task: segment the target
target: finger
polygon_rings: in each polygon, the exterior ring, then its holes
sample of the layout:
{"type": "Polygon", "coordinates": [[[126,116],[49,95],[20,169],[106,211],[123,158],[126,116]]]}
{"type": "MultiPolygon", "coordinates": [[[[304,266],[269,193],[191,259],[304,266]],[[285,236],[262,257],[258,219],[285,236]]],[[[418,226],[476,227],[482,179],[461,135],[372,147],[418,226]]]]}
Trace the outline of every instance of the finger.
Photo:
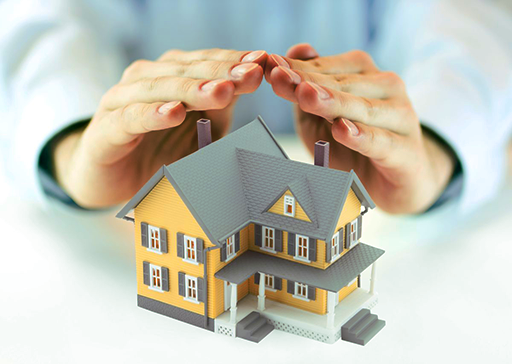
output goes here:
{"type": "Polygon", "coordinates": [[[153,78],[169,76],[182,77],[197,79],[224,79],[231,80],[235,86],[235,94],[251,93],[257,89],[261,83],[263,75],[263,70],[261,66],[255,63],[224,62],[218,61],[194,61],[190,63],[186,63],[177,61],[171,62],[155,62],[144,60],[138,60],[130,65],[125,71],[122,78],[121,83],[131,83],[146,78],[153,78]]]}
{"type": "Polygon", "coordinates": [[[378,70],[370,56],[366,53],[362,51],[352,51],[345,53],[332,56],[320,57],[309,60],[299,60],[272,54],[268,57],[265,71],[268,76],[272,69],[278,66],[281,66],[307,72],[312,72],[328,74],[363,73],[374,72],[378,70]]]}
{"type": "Polygon", "coordinates": [[[157,61],[177,61],[188,62],[206,60],[221,61],[244,62],[248,62],[257,63],[264,66],[268,54],[264,50],[254,51],[242,51],[219,49],[202,49],[204,50],[189,51],[175,50],[171,50],[163,54],[157,61]]]}
{"type": "Polygon", "coordinates": [[[415,119],[410,116],[411,109],[405,105],[401,105],[400,101],[390,100],[389,101],[359,97],[343,92],[323,87],[310,82],[303,82],[296,87],[295,92],[299,106],[303,111],[320,116],[330,121],[343,117],[352,120],[361,122],[368,125],[384,128],[400,134],[407,134],[411,129],[410,122],[405,121],[415,119]]]}
{"type": "Polygon", "coordinates": [[[341,144],[371,159],[374,163],[378,163],[380,166],[388,168],[399,167],[403,168],[410,160],[410,153],[407,149],[407,141],[405,137],[381,128],[366,125],[362,123],[353,122],[344,118],[334,120],[331,130],[334,139],[341,144]]]}
{"type": "Polygon", "coordinates": [[[405,92],[405,86],[402,80],[396,74],[389,72],[380,72],[368,74],[327,75],[321,73],[305,72],[297,70],[288,69],[279,65],[272,70],[269,82],[272,86],[276,94],[292,102],[297,102],[294,92],[297,85],[303,81],[309,81],[322,86],[357,96],[376,99],[386,99],[405,92]]]}
{"type": "Polygon", "coordinates": [[[106,138],[112,145],[122,145],[130,142],[139,135],[153,131],[165,129],[178,126],[185,120],[186,112],[184,105],[180,102],[176,101],[165,103],[159,102],[150,104],[140,103],[127,105],[110,113],[108,118],[109,122],[109,127],[105,129],[106,133],[106,138]]]}
{"type": "Polygon", "coordinates": [[[310,44],[306,43],[301,43],[293,46],[289,48],[286,54],[286,57],[297,59],[306,60],[316,58],[320,56],[317,52],[310,44]]]}
{"type": "Polygon", "coordinates": [[[149,103],[173,101],[181,101],[185,106],[187,111],[196,110],[223,109],[233,100],[235,88],[233,82],[226,80],[219,79],[210,81],[208,80],[199,80],[188,78],[187,77],[160,77],[143,79],[133,83],[127,84],[118,84],[109,90],[102,101],[102,106],[110,110],[120,108],[130,104],[141,103],[149,103]]]}

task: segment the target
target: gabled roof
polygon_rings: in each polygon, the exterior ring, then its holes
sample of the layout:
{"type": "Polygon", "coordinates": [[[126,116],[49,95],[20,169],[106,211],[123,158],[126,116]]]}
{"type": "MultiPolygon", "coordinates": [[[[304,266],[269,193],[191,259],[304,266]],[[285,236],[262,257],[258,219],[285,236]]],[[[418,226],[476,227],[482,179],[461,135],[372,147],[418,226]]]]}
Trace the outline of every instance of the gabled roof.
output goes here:
{"type": "Polygon", "coordinates": [[[170,165],[162,167],[116,216],[123,219],[131,209],[135,208],[164,176],[168,179],[212,242],[219,246],[229,236],[252,222],[268,225],[280,229],[303,234],[326,241],[332,235],[351,185],[364,206],[374,208],[373,202],[353,171],[345,172],[289,160],[262,119],[259,117],[254,121],[221,139],[170,165]],[[280,192],[284,192],[289,188],[312,221],[308,222],[267,212],[270,203],[280,192]]]}

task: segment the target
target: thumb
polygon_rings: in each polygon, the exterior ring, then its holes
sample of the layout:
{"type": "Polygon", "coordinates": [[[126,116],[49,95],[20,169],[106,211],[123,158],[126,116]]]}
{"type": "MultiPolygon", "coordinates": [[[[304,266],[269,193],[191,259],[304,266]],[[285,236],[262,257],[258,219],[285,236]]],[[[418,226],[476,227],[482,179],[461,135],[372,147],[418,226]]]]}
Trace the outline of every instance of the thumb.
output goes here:
{"type": "Polygon", "coordinates": [[[301,43],[293,46],[289,48],[286,54],[286,57],[297,59],[306,60],[315,58],[319,57],[319,55],[317,51],[308,43],[301,43]]]}

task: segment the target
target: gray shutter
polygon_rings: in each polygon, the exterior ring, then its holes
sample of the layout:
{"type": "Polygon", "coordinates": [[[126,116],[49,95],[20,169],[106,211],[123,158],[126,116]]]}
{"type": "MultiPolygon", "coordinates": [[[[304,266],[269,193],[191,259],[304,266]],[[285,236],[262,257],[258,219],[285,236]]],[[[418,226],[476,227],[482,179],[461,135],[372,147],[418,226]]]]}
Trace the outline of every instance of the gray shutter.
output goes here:
{"type": "Polygon", "coordinates": [[[162,274],[162,290],[168,292],[169,290],[169,269],[167,268],[163,267],[161,268],[162,274]]]}
{"type": "Polygon", "coordinates": [[[178,273],[179,283],[179,295],[184,297],[185,295],[185,274],[184,272],[180,272],[178,273]]]}
{"type": "Polygon", "coordinates": [[[308,285],[308,293],[307,291],[308,299],[311,300],[315,300],[316,298],[316,288],[308,285]]]}
{"type": "Polygon", "coordinates": [[[262,245],[262,226],[260,225],[255,224],[254,226],[255,232],[255,245],[259,247],[263,246],[262,245]]]}
{"type": "Polygon", "coordinates": [[[289,232],[288,235],[288,255],[295,256],[296,252],[295,254],[296,241],[295,234],[289,232]]]}
{"type": "Polygon", "coordinates": [[[235,253],[239,251],[240,249],[240,232],[237,232],[235,235],[235,253]]]}
{"type": "Polygon", "coordinates": [[[260,281],[260,273],[258,272],[257,271],[254,275],[254,283],[258,285],[259,285],[260,281]]]}
{"type": "Polygon", "coordinates": [[[345,225],[345,248],[349,249],[351,244],[350,243],[350,236],[351,224],[349,223],[345,225]]]}
{"type": "Polygon", "coordinates": [[[199,302],[203,302],[204,303],[206,299],[205,294],[204,284],[204,280],[205,279],[197,277],[198,300],[199,302]]]}
{"type": "Polygon", "coordinates": [[[357,238],[360,239],[362,234],[362,215],[359,215],[357,219],[358,224],[357,231],[357,238]]]}
{"type": "Polygon", "coordinates": [[[275,229],[275,250],[278,252],[282,252],[283,250],[283,244],[282,240],[283,232],[282,230],[275,229]]]}
{"type": "Polygon", "coordinates": [[[342,226],[339,231],[338,229],[339,237],[339,250],[341,254],[344,248],[344,242],[345,234],[344,236],[345,230],[342,226]]]}
{"type": "Polygon", "coordinates": [[[295,281],[289,280],[287,280],[287,291],[288,293],[293,295],[295,292],[295,281]]]}
{"type": "Polygon", "coordinates": [[[149,262],[143,261],[143,282],[144,284],[149,286],[150,284],[150,266],[149,268],[150,263],[149,262]]]}
{"type": "Polygon", "coordinates": [[[148,224],[144,222],[141,222],[141,242],[142,246],[147,248],[149,247],[148,236],[148,224]]]}
{"type": "Polygon", "coordinates": [[[166,229],[160,228],[160,242],[161,252],[164,253],[168,253],[168,246],[167,231],[166,229]]]}
{"type": "Polygon", "coordinates": [[[308,249],[309,259],[311,261],[316,261],[317,259],[317,239],[309,238],[309,245],[308,249]]]}
{"type": "Polygon", "coordinates": [[[227,248],[226,243],[225,241],[220,250],[220,258],[221,262],[222,262],[226,261],[227,257],[227,248]]]}
{"type": "Polygon", "coordinates": [[[332,257],[332,237],[330,240],[326,241],[326,251],[325,260],[328,264],[331,261],[332,257]]]}
{"type": "Polygon", "coordinates": [[[204,258],[203,254],[204,250],[204,243],[203,239],[200,238],[196,238],[196,252],[197,262],[200,263],[204,263],[204,258]]]}
{"type": "Polygon", "coordinates": [[[274,288],[277,290],[282,290],[282,278],[274,277],[274,288]]]}
{"type": "Polygon", "coordinates": [[[177,253],[178,257],[183,258],[184,258],[184,234],[178,232],[177,235],[177,253]]]}

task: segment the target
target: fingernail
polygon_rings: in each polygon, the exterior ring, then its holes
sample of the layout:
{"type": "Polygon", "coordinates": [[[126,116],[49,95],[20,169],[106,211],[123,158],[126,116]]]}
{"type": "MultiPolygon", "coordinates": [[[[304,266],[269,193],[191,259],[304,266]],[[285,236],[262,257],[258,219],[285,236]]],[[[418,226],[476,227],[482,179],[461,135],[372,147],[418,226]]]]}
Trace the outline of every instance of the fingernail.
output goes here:
{"type": "Polygon", "coordinates": [[[166,114],[167,113],[181,103],[178,101],[171,101],[173,102],[169,102],[162,105],[158,108],[158,113],[162,114],[166,114]]]}
{"type": "Polygon", "coordinates": [[[277,65],[287,68],[290,68],[290,66],[286,60],[282,57],[276,54],[272,54],[271,57],[277,65]]]}
{"type": "Polygon", "coordinates": [[[300,84],[302,80],[299,74],[292,70],[291,69],[280,66],[279,65],[279,69],[283,71],[289,76],[290,82],[292,82],[294,84],[300,84]]]}
{"type": "Polygon", "coordinates": [[[216,80],[210,81],[206,83],[201,86],[201,90],[206,92],[212,90],[216,86],[224,82],[226,82],[226,80],[222,79],[218,79],[216,80]]]}
{"type": "Polygon", "coordinates": [[[314,83],[307,81],[308,84],[313,88],[314,88],[317,93],[318,97],[323,100],[329,99],[331,97],[330,95],[325,89],[314,83]]]}
{"type": "Polygon", "coordinates": [[[359,130],[357,126],[353,123],[347,119],[343,118],[341,118],[341,120],[345,125],[349,131],[352,136],[355,136],[359,135],[359,130]]]}
{"type": "Polygon", "coordinates": [[[247,63],[253,62],[258,59],[266,53],[265,51],[261,50],[257,51],[254,51],[247,54],[242,58],[240,62],[247,63]]]}
{"type": "Polygon", "coordinates": [[[245,63],[235,66],[231,71],[231,76],[236,79],[241,78],[247,73],[258,67],[258,65],[254,63],[245,63]]]}

